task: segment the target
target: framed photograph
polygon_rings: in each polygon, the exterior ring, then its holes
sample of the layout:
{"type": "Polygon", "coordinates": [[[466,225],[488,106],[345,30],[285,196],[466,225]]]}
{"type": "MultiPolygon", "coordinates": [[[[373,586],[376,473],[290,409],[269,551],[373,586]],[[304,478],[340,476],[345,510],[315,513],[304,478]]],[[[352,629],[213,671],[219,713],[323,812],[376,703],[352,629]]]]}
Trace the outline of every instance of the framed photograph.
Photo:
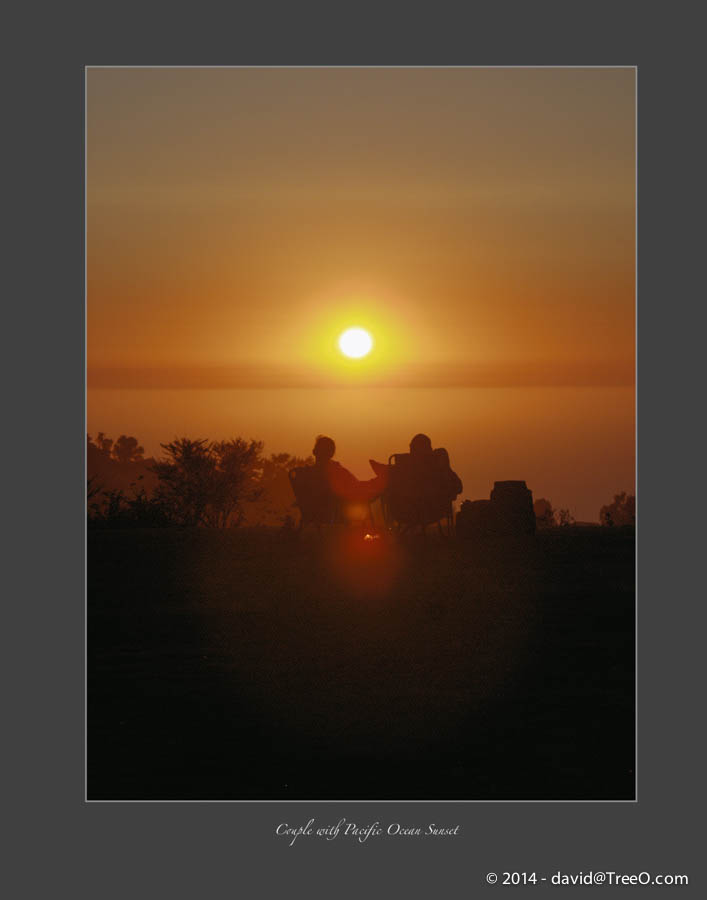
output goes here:
{"type": "Polygon", "coordinates": [[[619,67],[90,67],[86,71],[87,455],[87,796],[88,800],[331,801],[631,801],[635,799],[635,528],[636,68],[619,67]]]}

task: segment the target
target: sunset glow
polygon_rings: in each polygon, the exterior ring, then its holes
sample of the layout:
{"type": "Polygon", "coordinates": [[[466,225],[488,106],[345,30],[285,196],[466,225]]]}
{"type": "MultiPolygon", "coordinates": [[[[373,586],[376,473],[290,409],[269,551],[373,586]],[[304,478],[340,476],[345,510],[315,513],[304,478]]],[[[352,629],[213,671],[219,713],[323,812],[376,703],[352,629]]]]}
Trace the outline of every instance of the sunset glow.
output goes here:
{"type": "Polygon", "coordinates": [[[528,478],[534,491],[574,510],[579,519],[596,519],[601,504],[634,481],[635,187],[635,76],[632,69],[194,68],[90,68],[87,83],[87,328],[88,430],[134,435],[151,455],[178,433],[218,438],[237,433],[264,439],[268,452],[310,453],[313,436],[323,430],[335,437],[341,458],[360,478],[369,475],[368,459],[403,450],[414,433],[433,431],[433,443],[447,446],[471,496],[486,496],[495,478],[528,478]],[[571,429],[558,410],[572,411],[571,429]]]}

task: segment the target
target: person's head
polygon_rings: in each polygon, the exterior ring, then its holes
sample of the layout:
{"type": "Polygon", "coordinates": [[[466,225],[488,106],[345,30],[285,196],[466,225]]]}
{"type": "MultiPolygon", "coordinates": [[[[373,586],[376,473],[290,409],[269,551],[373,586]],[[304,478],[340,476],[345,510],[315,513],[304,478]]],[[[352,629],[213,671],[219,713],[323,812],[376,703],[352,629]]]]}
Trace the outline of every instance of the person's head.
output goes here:
{"type": "Polygon", "coordinates": [[[429,437],[424,434],[420,433],[415,435],[410,442],[410,453],[414,455],[426,455],[432,453],[432,443],[429,437]]]}
{"type": "Polygon", "coordinates": [[[333,457],[336,449],[334,441],[329,437],[320,434],[316,439],[313,450],[313,454],[317,462],[325,462],[333,457]]]}

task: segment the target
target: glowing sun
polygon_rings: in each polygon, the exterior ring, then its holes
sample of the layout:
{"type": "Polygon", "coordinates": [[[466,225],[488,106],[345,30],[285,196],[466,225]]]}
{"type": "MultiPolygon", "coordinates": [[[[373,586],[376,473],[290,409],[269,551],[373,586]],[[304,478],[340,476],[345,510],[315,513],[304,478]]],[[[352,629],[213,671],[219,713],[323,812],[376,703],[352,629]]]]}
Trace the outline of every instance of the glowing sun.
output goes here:
{"type": "Polygon", "coordinates": [[[372,348],[373,342],[371,335],[365,330],[361,328],[350,328],[342,333],[339,338],[338,344],[341,351],[345,356],[352,358],[361,358],[368,354],[372,348]]]}

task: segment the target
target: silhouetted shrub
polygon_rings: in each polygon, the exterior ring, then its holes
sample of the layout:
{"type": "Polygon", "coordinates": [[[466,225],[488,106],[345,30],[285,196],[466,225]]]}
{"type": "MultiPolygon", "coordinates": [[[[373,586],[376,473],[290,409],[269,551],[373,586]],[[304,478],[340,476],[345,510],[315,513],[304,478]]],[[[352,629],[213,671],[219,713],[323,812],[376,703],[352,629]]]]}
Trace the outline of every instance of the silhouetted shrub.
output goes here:
{"type": "Polygon", "coordinates": [[[257,483],[258,467],[263,446],[261,442],[238,439],[210,443],[205,440],[180,439],[161,445],[166,452],[166,458],[156,462],[151,468],[159,480],[157,494],[173,521],[186,526],[204,525],[221,528],[240,524],[243,516],[243,503],[257,499],[261,490],[257,483]]]}
{"type": "Polygon", "coordinates": [[[121,435],[115,443],[112,449],[112,455],[118,462],[125,463],[129,463],[135,461],[141,461],[143,458],[144,448],[139,446],[136,438],[123,435],[121,435]]]}
{"type": "Polygon", "coordinates": [[[533,505],[537,527],[541,529],[549,528],[555,526],[555,513],[551,504],[546,498],[538,498],[533,505]]]}
{"type": "Polygon", "coordinates": [[[555,511],[555,522],[558,527],[568,527],[573,524],[574,524],[575,520],[568,509],[565,508],[555,511]]]}
{"type": "Polygon", "coordinates": [[[134,486],[139,482],[149,495],[157,486],[157,477],[150,471],[154,460],[143,458],[144,448],[138,444],[137,438],[121,435],[115,443],[100,431],[95,441],[87,434],[86,457],[87,476],[93,485],[99,485],[106,490],[117,490],[122,489],[124,493],[131,493],[134,486]]]}
{"type": "Polygon", "coordinates": [[[144,489],[140,489],[133,497],[129,497],[121,490],[92,490],[89,484],[88,525],[117,528],[136,527],[165,527],[175,523],[170,511],[163,499],[157,494],[150,496],[144,489]]]}
{"type": "Polygon", "coordinates": [[[115,527],[182,525],[218,527],[235,526],[246,520],[252,524],[280,525],[292,511],[293,497],[288,477],[289,470],[313,461],[283,453],[262,457],[262,442],[237,439],[213,442],[183,438],[161,445],[166,452],[163,459],[144,458],[144,449],[134,437],[122,435],[115,442],[100,431],[95,440],[87,434],[87,503],[89,524],[115,527]]]}
{"type": "Polygon", "coordinates": [[[615,495],[612,503],[602,507],[600,511],[600,521],[603,526],[612,527],[631,526],[635,526],[635,495],[629,494],[622,492],[619,494],[615,495]]]}
{"type": "Polygon", "coordinates": [[[537,528],[544,529],[559,527],[568,527],[576,523],[574,517],[567,508],[563,508],[555,510],[549,500],[544,498],[540,498],[534,502],[534,510],[536,518],[537,528]]]}

